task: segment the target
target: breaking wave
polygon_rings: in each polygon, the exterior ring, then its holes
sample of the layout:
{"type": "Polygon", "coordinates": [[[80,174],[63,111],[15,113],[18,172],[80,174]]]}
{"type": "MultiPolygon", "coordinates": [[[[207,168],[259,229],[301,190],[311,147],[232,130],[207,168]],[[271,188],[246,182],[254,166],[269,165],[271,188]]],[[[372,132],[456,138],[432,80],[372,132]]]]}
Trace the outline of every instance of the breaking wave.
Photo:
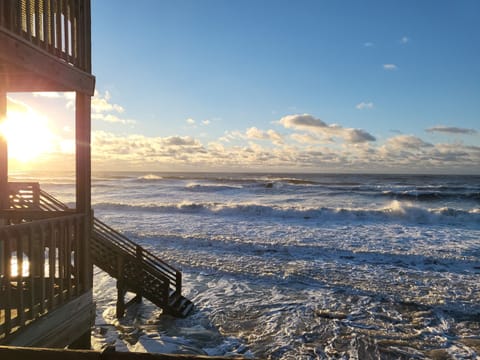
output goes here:
{"type": "Polygon", "coordinates": [[[328,207],[312,208],[304,208],[284,206],[272,206],[252,203],[238,204],[230,204],[211,202],[207,203],[183,202],[176,204],[144,204],[134,205],[123,203],[97,203],[94,207],[99,210],[110,210],[137,211],[155,213],[162,213],[212,215],[228,217],[243,217],[260,219],[265,218],[300,220],[350,221],[403,221],[417,223],[446,223],[480,224],[480,209],[462,210],[447,207],[428,209],[396,201],[392,201],[387,207],[375,209],[332,208],[328,207]]]}

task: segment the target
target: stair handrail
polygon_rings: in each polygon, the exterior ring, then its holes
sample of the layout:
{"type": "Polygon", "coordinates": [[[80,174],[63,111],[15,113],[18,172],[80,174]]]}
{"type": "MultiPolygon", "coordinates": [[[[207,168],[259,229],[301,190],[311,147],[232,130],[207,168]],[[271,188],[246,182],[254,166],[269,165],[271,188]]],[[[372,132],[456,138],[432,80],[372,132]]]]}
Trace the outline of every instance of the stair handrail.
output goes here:
{"type": "Polygon", "coordinates": [[[153,271],[157,271],[167,278],[175,289],[175,291],[180,291],[181,287],[181,272],[158,257],[146,249],[132,241],[122,234],[116,231],[98,219],[94,217],[94,236],[102,235],[107,238],[107,240],[113,243],[130,255],[136,257],[140,249],[144,263],[150,267],[153,271]]]}

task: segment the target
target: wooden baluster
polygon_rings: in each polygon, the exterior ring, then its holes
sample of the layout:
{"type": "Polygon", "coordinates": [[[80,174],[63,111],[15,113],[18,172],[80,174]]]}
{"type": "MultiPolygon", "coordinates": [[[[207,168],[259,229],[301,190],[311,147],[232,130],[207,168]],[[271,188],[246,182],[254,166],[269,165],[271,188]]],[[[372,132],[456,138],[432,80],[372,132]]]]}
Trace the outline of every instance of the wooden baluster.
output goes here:
{"type": "Polygon", "coordinates": [[[56,4],[54,0],[50,0],[49,3],[49,34],[50,38],[49,47],[49,52],[54,55],[56,54],[56,33],[55,29],[56,15],[55,11],[56,11],[56,4]]]}
{"type": "Polygon", "coordinates": [[[79,257],[80,251],[80,241],[79,237],[81,224],[78,218],[76,218],[75,221],[75,228],[74,249],[74,277],[75,281],[76,295],[79,295],[80,293],[81,288],[80,283],[80,261],[79,257]]]}
{"type": "Polygon", "coordinates": [[[34,0],[26,0],[26,6],[24,15],[25,17],[25,32],[24,37],[30,42],[32,42],[32,38],[33,34],[32,35],[33,29],[33,15],[31,10],[32,8],[32,1],[34,0]]]}
{"type": "Polygon", "coordinates": [[[55,44],[55,55],[59,57],[62,57],[62,48],[63,46],[61,29],[62,29],[61,23],[62,25],[61,13],[62,15],[62,2],[59,0],[56,1],[55,26],[56,33],[55,44]]]}
{"type": "Polygon", "coordinates": [[[37,46],[40,46],[41,42],[42,35],[42,31],[41,22],[42,18],[40,8],[40,1],[42,0],[34,0],[34,4],[35,16],[34,20],[35,30],[35,42],[37,46]]]}
{"type": "Polygon", "coordinates": [[[73,64],[78,67],[79,65],[79,46],[78,42],[79,32],[79,16],[80,2],[72,0],[70,2],[70,7],[72,10],[72,19],[71,17],[72,25],[72,46],[73,64]]]}
{"type": "Polygon", "coordinates": [[[8,22],[9,20],[8,28],[13,31],[15,31],[16,24],[15,26],[15,24],[17,16],[15,16],[15,9],[18,13],[18,10],[13,2],[10,2],[8,9],[8,22]]]}
{"type": "Polygon", "coordinates": [[[24,326],[25,322],[25,313],[24,290],[23,286],[24,282],[23,266],[24,246],[23,247],[24,239],[24,231],[17,231],[16,251],[17,265],[17,294],[18,303],[17,301],[18,307],[17,314],[19,321],[20,326],[24,326]]]}
{"type": "Polygon", "coordinates": [[[41,13],[42,21],[43,43],[43,49],[47,51],[48,51],[49,40],[50,36],[49,31],[49,4],[50,0],[43,0],[42,14],[41,13]]]}
{"type": "Polygon", "coordinates": [[[72,230],[72,225],[71,221],[67,218],[65,228],[66,228],[65,251],[65,265],[66,289],[67,293],[66,294],[67,300],[70,299],[72,291],[71,269],[72,264],[71,261],[71,251],[72,233],[71,228],[72,230]]]}
{"type": "Polygon", "coordinates": [[[60,222],[56,222],[57,232],[56,230],[57,238],[57,250],[58,248],[57,257],[58,271],[59,293],[59,304],[63,303],[64,297],[64,292],[65,270],[65,227],[63,221],[58,221],[60,222]]]}
{"type": "Polygon", "coordinates": [[[30,319],[34,319],[36,316],[36,308],[35,297],[36,293],[35,288],[35,277],[37,273],[38,263],[37,258],[35,255],[37,248],[37,239],[38,235],[34,226],[29,227],[28,248],[28,259],[29,283],[28,287],[29,299],[30,315],[30,319]]]}
{"type": "Polygon", "coordinates": [[[39,295],[41,303],[40,304],[40,311],[42,314],[45,312],[46,290],[45,277],[45,273],[46,241],[46,231],[44,226],[38,226],[38,230],[40,234],[39,243],[40,250],[39,253],[39,257],[36,257],[36,259],[39,263],[39,277],[38,281],[40,281],[40,295],[39,295]]]}
{"type": "Polygon", "coordinates": [[[69,23],[69,5],[67,1],[65,0],[61,0],[62,4],[63,18],[63,41],[62,41],[64,45],[63,49],[63,53],[64,55],[63,57],[68,63],[70,60],[69,54],[70,50],[70,46],[69,42],[70,38],[69,23]]]}
{"type": "Polygon", "coordinates": [[[49,276],[48,299],[48,309],[50,310],[54,308],[54,299],[55,281],[54,283],[55,277],[55,264],[56,258],[55,237],[53,223],[49,223],[48,228],[49,226],[49,237],[48,241],[49,245],[49,276]]]}

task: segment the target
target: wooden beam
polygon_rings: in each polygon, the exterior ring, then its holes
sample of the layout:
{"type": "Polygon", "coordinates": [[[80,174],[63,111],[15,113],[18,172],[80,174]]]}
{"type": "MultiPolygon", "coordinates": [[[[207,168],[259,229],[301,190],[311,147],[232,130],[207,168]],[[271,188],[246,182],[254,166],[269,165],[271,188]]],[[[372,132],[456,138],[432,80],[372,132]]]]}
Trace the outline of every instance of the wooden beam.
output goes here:
{"type": "Polygon", "coordinates": [[[61,92],[65,92],[74,91],[69,87],[63,83],[58,82],[56,78],[52,79],[45,78],[37,74],[33,74],[26,71],[10,71],[0,74],[8,79],[6,87],[9,92],[44,92],[48,91],[61,92]]]}
{"type": "Polygon", "coordinates": [[[95,81],[94,76],[77,68],[61,59],[54,56],[17,35],[10,32],[0,27],[0,47],[2,50],[0,53],[0,60],[4,63],[19,66],[29,74],[29,80],[32,84],[32,89],[28,89],[28,81],[23,80],[16,85],[15,78],[10,80],[7,75],[6,80],[7,92],[26,91],[40,91],[38,84],[41,82],[35,81],[37,77],[42,80],[51,79],[53,84],[58,84],[58,89],[47,88],[42,91],[65,91],[65,90],[81,92],[90,95],[94,95],[95,81]]]}

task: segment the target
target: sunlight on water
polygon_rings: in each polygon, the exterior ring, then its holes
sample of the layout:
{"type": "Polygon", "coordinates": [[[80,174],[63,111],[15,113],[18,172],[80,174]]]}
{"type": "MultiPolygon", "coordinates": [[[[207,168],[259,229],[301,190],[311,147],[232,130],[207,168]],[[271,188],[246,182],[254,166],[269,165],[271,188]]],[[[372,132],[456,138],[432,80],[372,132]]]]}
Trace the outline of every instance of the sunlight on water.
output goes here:
{"type": "Polygon", "coordinates": [[[19,276],[19,273],[22,277],[26,277],[30,275],[30,265],[28,257],[25,254],[22,259],[22,262],[20,262],[15,252],[14,252],[11,258],[11,277],[15,277],[19,276]]]}

